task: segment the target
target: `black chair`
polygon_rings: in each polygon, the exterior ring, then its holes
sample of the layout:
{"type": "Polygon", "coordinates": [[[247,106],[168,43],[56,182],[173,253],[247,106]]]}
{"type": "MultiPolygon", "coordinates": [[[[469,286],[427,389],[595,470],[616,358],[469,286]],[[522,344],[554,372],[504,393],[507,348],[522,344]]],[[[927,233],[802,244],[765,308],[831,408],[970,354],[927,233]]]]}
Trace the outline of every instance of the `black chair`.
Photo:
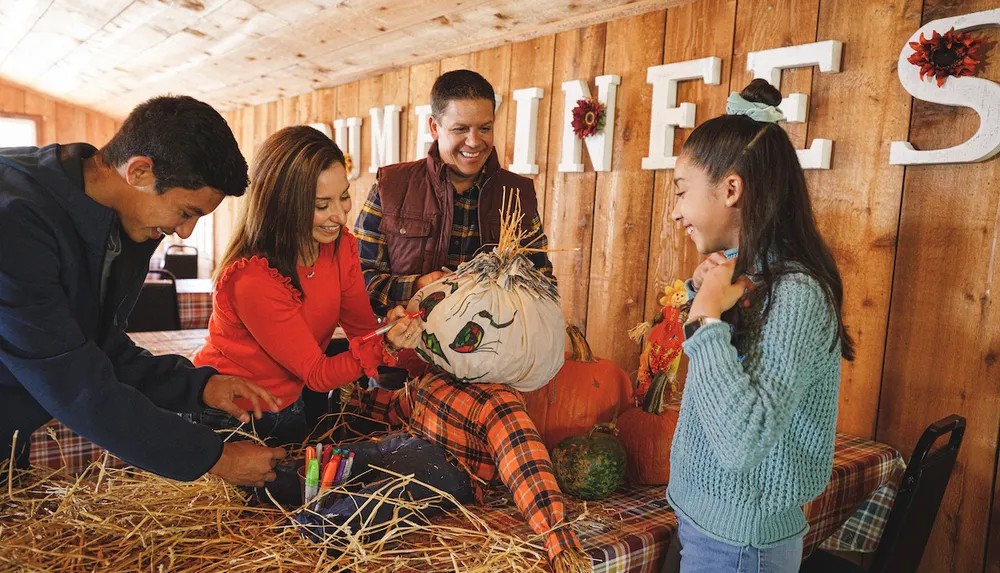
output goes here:
{"type": "MultiPolygon", "coordinates": [[[[966,418],[955,415],[951,415],[932,424],[925,430],[912,454],[887,522],[879,545],[868,573],[912,573],[917,571],[960,449],[966,426],[966,418]],[[931,448],[938,439],[948,434],[950,438],[946,445],[932,452],[931,448]]],[[[864,573],[866,569],[823,550],[818,550],[803,563],[800,573],[864,573]]]]}
{"type": "Polygon", "coordinates": [[[167,247],[165,251],[163,268],[172,273],[175,278],[180,279],[189,279],[198,278],[198,251],[196,247],[188,245],[175,244],[167,247]]]}
{"type": "Polygon", "coordinates": [[[126,326],[126,332],[140,332],[174,330],[181,330],[176,283],[176,279],[170,271],[160,270],[149,270],[149,275],[159,276],[159,280],[147,280],[144,284],[126,326]]]}

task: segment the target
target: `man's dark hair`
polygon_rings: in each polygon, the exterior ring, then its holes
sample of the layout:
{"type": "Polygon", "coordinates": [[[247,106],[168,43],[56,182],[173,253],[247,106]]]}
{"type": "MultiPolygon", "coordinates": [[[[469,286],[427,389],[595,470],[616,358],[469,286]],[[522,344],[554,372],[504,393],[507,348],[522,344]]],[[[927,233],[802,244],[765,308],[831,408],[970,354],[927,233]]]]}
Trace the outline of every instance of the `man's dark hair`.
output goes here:
{"type": "Polygon", "coordinates": [[[439,119],[447,107],[450,101],[468,99],[483,99],[495,102],[495,93],[491,84],[481,75],[473,71],[463,69],[445,73],[438,77],[431,90],[431,98],[432,114],[435,119],[439,119]]]}
{"type": "Polygon", "coordinates": [[[118,167],[133,157],[142,156],[150,158],[157,192],[163,193],[166,189],[176,187],[193,190],[208,186],[230,196],[242,196],[248,184],[248,169],[247,164],[227,123],[217,111],[207,104],[187,96],[159,96],[142,103],[132,111],[114,136],[98,153],[99,160],[107,166],[118,167]]]}

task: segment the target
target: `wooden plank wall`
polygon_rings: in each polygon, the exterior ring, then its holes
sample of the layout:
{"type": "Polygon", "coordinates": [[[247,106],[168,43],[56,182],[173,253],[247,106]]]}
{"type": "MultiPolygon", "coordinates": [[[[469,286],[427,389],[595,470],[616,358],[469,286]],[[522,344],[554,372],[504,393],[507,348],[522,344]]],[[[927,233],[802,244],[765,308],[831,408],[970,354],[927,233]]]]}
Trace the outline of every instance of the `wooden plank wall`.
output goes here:
{"type": "MultiPolygon", "coordinates": [[[[356,115],[364,118],[361,180],[354,183],[355,212],[371,185],[368,108],[393,103],[403,106],[401,158],[413,159],[416,131],[414,106],[429,103],[429,88],[439,72],[467,66],[484,74],[505,98],[498,115],[495,143],[505,165],[513,154],[514,111],[511,91],[531,86],[545,89],[539,115],[536,188],[544,208],[543,219],[553,248],[580,250],[552,254],[568,321],[585,328],[596,352],[634,370],[638,350],[626,340],[625,330],[657,309],[657,294],[668,281],[689,276],[701,258],[669,218],[674,199],[670,171],[641,171],[640,162],[647,150],[651,91],[645,80],[648,66],[710,56],[724,59],[721,86],[686,81],[679,86],[679,101],[696,103],[699,122],[723,112],[726,95],[749,82],[745,55],[751,51],[832,39],[844,42],[842,72],[828,75],[810,68],[784,72],[781,91],[809,94],[809,122],[785,127],[798,148],[820,137],[834,140],[833,169],[807,172],[819,223],[838,260],[845,284],[845,318],[857,343],[857,361],[844,366],[840,405],[840,430],[890,443],[908,456],[925,426],[951,412],[966,416],[969,424],[963,449],[921,567],[924,572],[1000,571],[1000,482],[997,478],[1000,419],[1000,312],[992,299],[1000,224],[1000,159],[956,166],[899,167],[888,164],[889,142],[909,139],[919,148],[941,148],[966,140],[979,126],[974,112],[913,101],[896,78],[896,59],[903,44],[923,22],[995,7],[995,0],[918,0],[890,3],[861,0],[700,0],[693,3],[421,65],[297,97],[297,113],[288,112],[289,100],[226,113],[249,159],[269,130],[294,120],[306,123],[356,115]],[[585,153],[583,174],[555,171],[561,153],[562,82],[577,79],[589,81],[602,74],[620,74],[612,172],[595,174],[585,153]]],[[[225,242],[232,217],[216,217],[217,241],[225,242]]],[[[1000,81],[1000,63],[991,62],[980,76],[1000,81]]],[[[691,131],[676,130],[675,150],[691,131]]]]}
{"type": "Polygon", "coordinates": [[[120,125],[120,121],[102,113],[58,100],[27,88],[0,80],[0,114],[24,115],[41,118],[41,125],[38,134],[39,144],[86,142],[99,147],[111,139],[120,125]]]}
{"type": "MultiPolygon", "coordinates": [[[[895,263],[877,430],[878,439],[891,443],[912,444],[925,422],[956,412],[968,418],[968,428],[961,454],[922,564],[922,571],[979,571],[986,552],[988,571],[1000,571],[1000,506],[995,495],[998,433],[1000,426],[1000,306],[992,298],[992,286],[999,286],[996,270],[1000,229],[1000,159],[974,164],[907,168],[904,175],[895,263]]],[[[908,137],[916,148],[940,148],[959,144],[976,132],[980,121],[971,110],[916,102],[913,106],[908,137]]],[[[996,0],[924,1],[921,22],[997,8],[996,0]]],[[[1000,82],[1000,64],[994,56],[979,76],[1000,82]]],[[[995,45],[998,36],[995,29],[985,37],[995,45]]]]}

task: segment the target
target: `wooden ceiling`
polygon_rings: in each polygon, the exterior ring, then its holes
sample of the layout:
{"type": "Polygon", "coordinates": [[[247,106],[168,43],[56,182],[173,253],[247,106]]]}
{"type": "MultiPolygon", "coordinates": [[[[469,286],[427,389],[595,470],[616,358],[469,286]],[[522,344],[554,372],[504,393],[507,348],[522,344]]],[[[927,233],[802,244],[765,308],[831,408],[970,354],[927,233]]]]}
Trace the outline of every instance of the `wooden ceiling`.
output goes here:
{"type": "Polygon", "coordinates": [[[401,67],[680,4],[685,0],[109,0],[0,0],[0,77],[121,118],[136,104],[152,96],[168,93],[193,95],[223,110],[266,102],[401,67]]]}

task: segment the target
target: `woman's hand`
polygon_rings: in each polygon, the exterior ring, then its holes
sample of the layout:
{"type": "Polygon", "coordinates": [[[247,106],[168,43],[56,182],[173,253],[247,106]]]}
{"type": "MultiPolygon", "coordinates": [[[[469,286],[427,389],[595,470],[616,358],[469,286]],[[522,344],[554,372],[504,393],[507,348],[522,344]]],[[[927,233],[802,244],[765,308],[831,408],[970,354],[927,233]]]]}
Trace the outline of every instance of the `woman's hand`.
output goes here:
{"type": "Polygon", "coordinates": [[[720,318],[722,313],[732,308],[752,290],[753,286],[750,280],[745,276],[741,276],[733,283],[732,278],[736,262],[736,258],[717,265],[706,272],[703,283],[689,313],[690,321],[701,317],[712,318],[720,318]]]}
{"type": "Polygon", "coordinates": [[[407,348],[411,349],[416,347],[419,341],[419,337],[422,331],[422,321],[418,318],[407,318],[405,309],[400,306],[396,306],[386,315],[386,320],[390,322],[399,319],[403,319],[386,334],[387,341],[398,349],[402,349],[407,348]]]}

